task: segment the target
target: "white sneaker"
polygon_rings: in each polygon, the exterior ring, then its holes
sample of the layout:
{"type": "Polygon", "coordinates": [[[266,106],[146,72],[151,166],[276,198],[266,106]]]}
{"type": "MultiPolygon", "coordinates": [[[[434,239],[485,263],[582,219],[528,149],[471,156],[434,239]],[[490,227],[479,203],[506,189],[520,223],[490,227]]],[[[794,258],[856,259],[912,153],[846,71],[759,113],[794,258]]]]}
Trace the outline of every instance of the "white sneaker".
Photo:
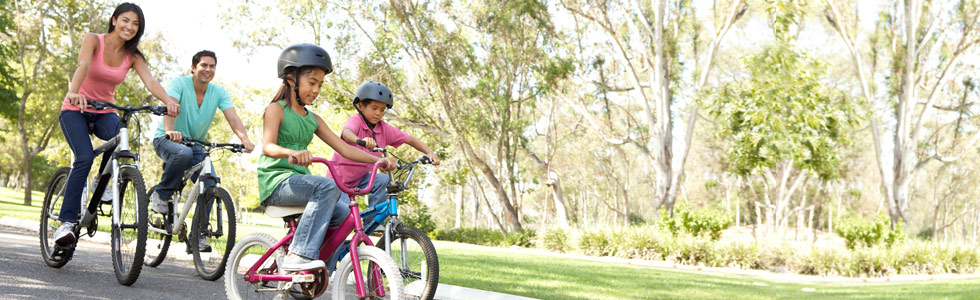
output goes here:
{"type": "Polygon", "coordinates": [[[74,243],[76,239],[73,229],[76,223],[66,222],[61,225],[57,229],[54,234],[55,243],[60,246],[68,246],[74,243]]]}
{"type": "Polygon", "coordinates": [[[297,271],[312,270],[326,267],[325,264],[322,260],[314,260],[310,259],[291,253],[289,253],[283,261],[282,270],[288,272],[297,271]]]}
{"type": "Polygon", "coordinates": [[[151,209],[154,211],[163,214],[169,213],[167,202],[161,199],[157,191],[153,191],[155,192],[150,195],[151,209]]]}

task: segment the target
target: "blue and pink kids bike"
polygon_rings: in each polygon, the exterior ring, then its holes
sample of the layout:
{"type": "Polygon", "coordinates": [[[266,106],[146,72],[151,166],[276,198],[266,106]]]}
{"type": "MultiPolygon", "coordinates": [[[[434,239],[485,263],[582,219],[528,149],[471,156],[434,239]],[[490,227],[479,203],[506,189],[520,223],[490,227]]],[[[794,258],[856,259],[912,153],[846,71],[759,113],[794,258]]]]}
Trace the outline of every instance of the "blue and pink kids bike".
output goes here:
{"type": "MultiPolygon", "coordinates": [[[[226,267],[225,287],[228,299],[286,299],[292,296],[298,298],[316,298],[324,293],[331,278],[326,267],[320,269],[296,272],[285,272],[279,268],[288,250],[305,206],[266,206],[266,213],[272,217],[283,218],[287,228],[287,235],[278,241],[267,233],[252,233],[241,239],[233,248],[226,267]]],[[[376,247],[364,232],[359,210],[355,197],[369,193],[371,189],[348,188],[338,184],[339,189],[350,196],[350,213],[342,224],[328,229],[320,249],[319,259],[326,260],[344,243],[349,234],[354,232],[347,249],[350,253],[339,264],[333,277],[331,299],[400,299],[404,297],[402,276],[394,261],[382,250],[376,247]]],[[[312,162],[326,164],[330,173],[337,178],[334,168],[345,163],[327,161],[316,156],[312,162]]],[[[378,168],[377,164],[372,167],[370,182],[367,186],[372,186],[378,168]]]]}

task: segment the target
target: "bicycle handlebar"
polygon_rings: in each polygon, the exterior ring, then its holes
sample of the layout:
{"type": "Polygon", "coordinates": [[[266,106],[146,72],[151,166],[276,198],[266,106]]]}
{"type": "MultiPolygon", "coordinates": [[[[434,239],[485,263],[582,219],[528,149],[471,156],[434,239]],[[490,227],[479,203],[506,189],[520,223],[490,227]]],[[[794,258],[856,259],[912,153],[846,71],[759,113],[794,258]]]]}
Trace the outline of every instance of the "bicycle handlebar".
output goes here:
{"type": "Polygon", "coordinates": [[[149,110],[153,114],[162,116],[167,114],[167,108],[164,106],[152,106],[150,105],[134,107],[128,105],[126,106],[120,106],[113,103],[89,99],[86,99],[88,104],[93,108],[97,110],[101,110],[107,108],[105,107],[110,107],[114,109],[121,110],[129,112],[136,112],[145,110],[149,110]]]}
{"type": "Polygon", "coordinates": [[[216,143],[198,140],[193,138],[183,137],[181,144],[191,146],[195,144],[199,144],[205,146],[213,148],[227,148],[231,151],[237,153],[244,153],[244,147],[242,144],[230,143],[216,143]]]}
{"type": "MultiPolygon", "coordinates": [[[[371,165],[371,175],[366,189],[354,188],[349,188],[339,183],[336,184],[340,190],[345,193],[352,196],[357,196],[366,194],[370,192],[379,167],[387,164],[384,162],[379,162],[371,165]]],[[[330,174],[335,181],[339,178],[335,170],[336,167],[341,165],[360,166],[367,165],[363,163],[356,163],[333,161],[329,161],[320,157],[313,157],[312,162],[315,163],[321,163],[327,165],[330,174]]],[[[291,157],[288,158],[290,164],[295,164],[295,159],[291,157]]]]}

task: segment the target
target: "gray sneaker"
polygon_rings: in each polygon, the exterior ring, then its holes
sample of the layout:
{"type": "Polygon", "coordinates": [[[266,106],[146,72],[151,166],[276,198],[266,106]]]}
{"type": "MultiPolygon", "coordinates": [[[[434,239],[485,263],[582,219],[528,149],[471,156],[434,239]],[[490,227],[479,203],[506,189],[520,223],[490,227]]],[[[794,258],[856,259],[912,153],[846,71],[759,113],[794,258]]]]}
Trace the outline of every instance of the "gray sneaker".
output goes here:
{"type": "Polygon", "coordinates": [[[54,234],[55,243],[60,246],[68,246],[74,243],[76,239],[73,229],[76,223],[66,222],[57,228],[54,234]]]}
{"type": "Polygon", "coordinates": [[[169,213],[168,205],[169,199],[161,199],[157,191],[153,191],[155,192],[150,195],[151,209],[155,212],[165,214],[169,213]]]}
{"type": "Polygon", "coordinates": [[[307,258],[291,253],[289,253],[285,258],[283,262],[282,269],[284,271],[297,271],[312,270],[326,267],[322,260],[314,260],[307,258]]]}

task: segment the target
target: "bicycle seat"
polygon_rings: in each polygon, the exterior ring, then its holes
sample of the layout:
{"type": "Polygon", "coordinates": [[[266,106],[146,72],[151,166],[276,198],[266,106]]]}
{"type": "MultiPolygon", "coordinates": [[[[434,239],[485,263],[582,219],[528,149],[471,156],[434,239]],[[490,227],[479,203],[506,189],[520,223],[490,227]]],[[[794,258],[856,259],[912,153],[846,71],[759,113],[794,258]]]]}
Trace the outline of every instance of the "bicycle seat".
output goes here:
{"type": "Polygon", "coordinates": [[[265,207],[265,213],[271,217],[278,218],[283,218],[291,216],[300,215],[305,211],[305,206],[277,206],[271,205],[265,207]]]}

